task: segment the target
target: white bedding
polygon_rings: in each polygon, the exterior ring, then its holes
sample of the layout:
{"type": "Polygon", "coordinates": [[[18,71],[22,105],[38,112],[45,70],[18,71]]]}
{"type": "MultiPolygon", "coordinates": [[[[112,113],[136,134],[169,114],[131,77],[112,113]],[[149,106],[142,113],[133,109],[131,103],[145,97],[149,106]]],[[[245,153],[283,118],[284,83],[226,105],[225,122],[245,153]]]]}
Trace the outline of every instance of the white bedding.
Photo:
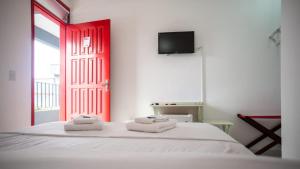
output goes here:
{"type": "Polygon", "coordinates": [[[113,138],[148,138],[173,139],[196,140],[205,140],[218,141],[233,142],[237,143],[237,141],[216,127],[206,123],[177,123],[177,127],[171,130],[159,133],[149,133],[145,132],[127,131],[125,123],[115,123],[117,122],[104,123],[103,130],[76,131],[64,131],[64,122],[49,122],[51,123],[46,123],[25,129],[14,132],[6,132],[2,134],[16,134],[29,135],[46,136],[69,137],[90,137],[113,138]]]}
{"type": "Polygon", "coordinates": [[[269,158],[259,158],[255,156],[241,144],[217,128],[208,124],[202,123],[178,123],[177,128],[161,133],[146,133],[127,131],[124,124],[120,123],[105,123],[103,131],[77,131],[67,132],[63,131],[63,122],[57,122],[40,125],[21,131],[14,132],[0,133],[0,169],[53,169],[57,168],[64,169],[143,169],[192,169],[196,168],[211,169],[266,169],[270,168],[275,169],[298,169],[300,165],[300,161],[291,161],[269,158]]]}
{"type": "Polygon", "coordinates": [[[206,155],[194,153],[148,153],[101,153],[91,152],[87,154],[82,154],[82,152],[71,154],[69,152],[61,151],[54,151],[42,152],[41,151],[35,152],[22,151],[17,153],[13,152],[4,153],[0,153],[0,168],[3,169],[299,169],[300,165],[299,161],[282,160],[278,158],[271,158],[251,156],[244,156],[228,155],[224,156],[216,155],[206,155]]]}
{"type": "Polygon", "coordinates": [[[31,151],[42,151],[57,150],[61,151],[65,150],[71,152],[76,153],[76,151],[93,152],[105,153],[136,152],[160,153],[183,152],[189,152],[211,154],[237,154],[249,156],[254,155],[249,150],[225,133],[215,127],[205,123],[179,123],[175,129],[160,133],[148,133],[127,131],[124,123],[106,123],[102,131],[69,131],[67,132],[63,130],[63,122],[54,122],[41,125],[17,132],[5,133],[0,134],[0,152],[7,151],[18,151],[22,150],[31,151]]]}
{"type": "MultiPolygon", "coordinates": [[[[187,168],[182,165],[196,166],[200,165],[199,161],[203,161],[202,157],[207,157],[220,158],[233,156],[238,157],[256,158],[252,153],[242,145],[216,127],[203,123],[178,123],[176,128],[162,133],[147,133],[127,131],[124,123],[105,123],[104,127],[102,131],[71,131],[67,132],[63,130],[63,122],[54,122],[37,126],[27,129],[21,131],[13,132],[0,133],[0,164],[1,168],[46,168],[44,169],[61,168],[84,168],[83,165],[87,168],[98,168],[94,166],[100,165],[105,168],[116,168],[129,169],[137,162],[139,166],[148,165],[155,162],[155,166],[147,168],[164,168],[169,165],[173,168],[180,168],[176,163],[180,162],[182,168],[187,168]],[[78,164],[71,162],[75,160],[78,164]],[[175,159],[174,163],[170,161],[175,159]],[[169,160],[168,164],[165,163],[169,160]]],[[[133,167],[137,169],[142,167],[133,167]]]]}

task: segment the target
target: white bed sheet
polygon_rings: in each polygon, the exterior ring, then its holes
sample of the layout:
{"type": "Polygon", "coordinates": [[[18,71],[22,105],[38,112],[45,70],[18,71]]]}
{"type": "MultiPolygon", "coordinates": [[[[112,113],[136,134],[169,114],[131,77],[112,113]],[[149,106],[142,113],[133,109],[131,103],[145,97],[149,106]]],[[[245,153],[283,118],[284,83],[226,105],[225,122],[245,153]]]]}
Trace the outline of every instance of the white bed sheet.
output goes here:
{"type": "Polygon", "coordinates": [[[189,152],[209,154],[237,154],[249,156],[253,156],[253,153],[240,144],[234,139],[217,128],[211,125],[204,123],[178,123],[176,128],[162,133],[145,133],[141,132],[127,131],[124,123],[105,123],[103,131],[77,131],[67,132],[63,130],[63,122],[54,122],[37,126],[17,132],[5,133],[0,134],[0,151],[18,151],[22,150],[31,151],[47,151],[51,150],[68,151],[71,153],[76,153],[76,151],[106,153],[136,152],[143,153],[160,153],[183,152],[189,152]]]}
{"type": "Polygon", "coordinates": [[[64,122],[49,122],[51,123],[46,123],[25,129],[13,132],[6,132],[6,134],[18,134],[29,135],[67,137],[91,137],[114,138],[145,138],[149,139],[153,138],[168,139],[173,139],[196,140],[203,140],[220,141],[233,142],[237,143],[238,142],[218,128],[207,123],[177,123],[177,127],[173,129],[164,132],[158,133],[152,133],[132,131],[128,131],[126,128],[126,123],[118,123],[114,122],[104,123],[103,130],[76,131],[64,131],[64,122]]]}
{"type": "Polygon", "coordinates": [[[220,155],[212,155],[192,153],[123,153],[101,153],[91,152],[87,154],[83,152],[79,151],[77,153],[71,154],[69,152],[63,151],[52,150],[46,152],[36,151],[24,151],[14,152],[0,153],[0,169],[299,169],[300,165],[300,161],[284,160],[279,159],[253,156],[220,155]]]}
{"type": "Polygon", "coordinates": [[[14,132],[0,133],[0,169],[53,169],[57,168],[70,169],[97,169],[101,168],[110,169],[133,169],[137,168],[150,169],[164,169],[168,168],[177,169],[192,169],[196,168],[213,169],[282,169],[298,169],[300,166],[300,161],[291,161],[272,158],[263,158],[255,156],[241,144],[217,128],[208,124],[196,123],[178,123],[177,128],[163,133],[145,133],[126,131],[124,124],[118,123],[106,123],[103,131],[91,131],[67,132],[63,131],[63,122],[56,122],[41,125],[20,131],[14,132]]]}
{"type": "MultiPolygon", "coordinates": [[[[118,169],[145,168],[157,168],[161,169],[170,168],[174,169],[179,168],[198,168],[202,165],[211,168],[218,168],[227,169],[222,166],[224,156],[233,160],[243,157],[251,159],[256,158],[251,152],[242,145],[216,127],[203,123],[178,123],[176,128],[162,133],[147,133],[127,131],[124,123],[105,123],[103,131],[79,131],[65,132],[63,129],[63,122],[53,122],[14,132],[0,133],[0,164],[1,168],[43,169],[62,168],[66,169],[85,168],[114,168],[118,169]],[[213,162],[220,159],[220,164],[213,162]]],[[[227,165],[230,169],[234,169],[231,165],[227,165]]],[[[293,162],[292,167],[295,167],[293,162]]]]}

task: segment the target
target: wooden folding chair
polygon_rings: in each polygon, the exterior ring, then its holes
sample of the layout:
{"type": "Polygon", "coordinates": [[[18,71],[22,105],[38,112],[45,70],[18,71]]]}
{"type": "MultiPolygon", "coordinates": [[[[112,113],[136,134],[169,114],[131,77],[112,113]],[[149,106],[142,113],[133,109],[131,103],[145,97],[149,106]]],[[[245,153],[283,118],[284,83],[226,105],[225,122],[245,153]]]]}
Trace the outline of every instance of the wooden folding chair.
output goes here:
{"type": "Polygon", "coordinates": [[[270,129],[266,128],[266,127],[259,123],[255,120],[253,119],[281,119],[281,116],[279,115],[265,116],[251,116],[239,114],[237,114],[238,117],[259,131],[263,133],[263,134],[252,141],[248,144],[245,146],[248,148],[250,148],[262,140],[268,137],[272,139],[273,141],[269,144],[265,146],[256,152],[254,153],[258,155],[261,154],[262,154],[274,146],[278,144],[281,144],[281,137],[274,133],[281,128],[281,123],[277,124],[277,125],[270,129]]]}

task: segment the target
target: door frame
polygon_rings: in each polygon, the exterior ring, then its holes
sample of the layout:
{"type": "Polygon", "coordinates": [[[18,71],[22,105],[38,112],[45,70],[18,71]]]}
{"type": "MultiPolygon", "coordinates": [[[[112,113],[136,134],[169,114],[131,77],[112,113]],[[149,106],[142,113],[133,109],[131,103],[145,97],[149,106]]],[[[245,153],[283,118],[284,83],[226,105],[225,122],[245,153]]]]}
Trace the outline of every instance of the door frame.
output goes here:
{"type": "MultiPolygon", "coordinates": [[[[34,0],[31,0],[31,39],[32,37],[31,46],[31,125],[33,126],[35,123],[35,119],[34,112],[35,114],[34,106],[35,104],[34,99],[35,95],[34,86],[34,45],[35,33],[34,12],[38,10],[41,14],[60,26],[60,97],[60,116],[59,114],[60,120],[65,120],[66,118],[66,112],[65,114],[66,106],[66,98],[65,94],[61,94],[66,92],[65,80],[66,74],[65,76],[66,69],[65,71],[66,65],[65,67],[66,52],[65,47],[66,49],[66,37],[65,39],[66,31],[66,23],[50,11],[40,4],[34,0]]],[[[70,12],[70,8],[66,5],[60,0],[56,0],[61,6],[70,12]]]]}

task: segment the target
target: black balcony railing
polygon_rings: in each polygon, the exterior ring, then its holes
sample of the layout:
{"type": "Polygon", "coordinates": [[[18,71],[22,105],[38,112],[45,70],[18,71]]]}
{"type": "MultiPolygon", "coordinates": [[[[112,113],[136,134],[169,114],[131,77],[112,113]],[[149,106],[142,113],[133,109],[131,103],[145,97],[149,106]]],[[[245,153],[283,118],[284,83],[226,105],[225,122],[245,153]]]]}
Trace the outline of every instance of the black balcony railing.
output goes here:
{"type": "Polygon", "coordinates": [[[50,110],[59,109],[59,84],[55,83],[43,82],[35,82],[35,99],[34,97],[35,105],[35,109],[36,111],[41,110],[50,110]]]}

